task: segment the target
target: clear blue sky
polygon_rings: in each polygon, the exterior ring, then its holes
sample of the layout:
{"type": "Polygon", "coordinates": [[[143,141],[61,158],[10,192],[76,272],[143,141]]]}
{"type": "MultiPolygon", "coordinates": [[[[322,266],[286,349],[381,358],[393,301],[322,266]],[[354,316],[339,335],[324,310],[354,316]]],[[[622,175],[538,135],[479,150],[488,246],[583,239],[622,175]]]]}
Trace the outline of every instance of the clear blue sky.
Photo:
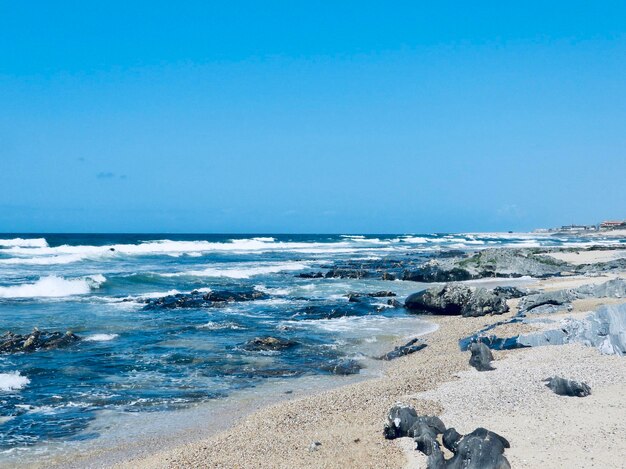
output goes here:
{"type": "Polygon", "coordinates": [[[626,3],[574,1],[533,2],[360,2],[58,1],[0,1],[0,231],[213,232],[413,232],[522,229],[626,217],[626,3]]]}

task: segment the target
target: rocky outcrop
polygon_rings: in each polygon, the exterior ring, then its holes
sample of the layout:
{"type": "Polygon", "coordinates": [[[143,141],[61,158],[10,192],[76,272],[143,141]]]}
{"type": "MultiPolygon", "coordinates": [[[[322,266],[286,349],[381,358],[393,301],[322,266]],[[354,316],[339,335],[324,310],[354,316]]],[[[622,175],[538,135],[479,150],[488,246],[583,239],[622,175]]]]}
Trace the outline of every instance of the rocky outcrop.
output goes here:
{"type": "Polygon", "coordinates": [[[423,312],[444,315],[481,316],[489,314],[503,314],[509,310],[506,300],[506,296],[501,295],[492,290],[471,287],[460,284],[447,284],[440,287],[436,287],[410,295],[405,301],[405,307],[412,312],[423,312]]]}
{"type": "Polygon", "coordinates": [[[445,424],[436,416],[419,416],[414,409],[406,405],[398,404],[389,411],[384,425],[383,434],[387,439],[394,439],[404,437],[413,437],[416,444],[416,449],[422,452],[428,456],[428,469],[510,469],[510,465],[504,454],[505,449],[510,447],[509,442],[503,437],[484,428],[479,427],[464,437],[453,428],[446,429],[445,424]],[[454,456],[446,460],[438,440],[440,434],[444,445],[454,456]]]}
{"type": "Polygon", "coordinates": [[[591,388],[585,383],[575,381],[554,376],[546,379],[546,386],[552,390],[555,394],[574,397],[585,397],[591,394],[591,388]]]}
{"type": "Polygon", "coordinates": [[[36,327],[31,334],[20,335],[9,331],[4,334],[0,337],[0,353],[32,352],[38,350],[47,350],[67,347],[81,340],[81,338],[69,331],[64,333],[60,332],[39,331],[36,327]]]}
{"type": "Polygon", "coordinates": [[[408,355],[424,349],[427,345],[423,343],[417,343],[421,340],[416,338],[411,340],[404,345],[395,347],[393,350],[377,358],[386,361],[392,360],[398,358],[402,356],[408,355]]]}
{"type": "Polygon", "coordinates": [[[282,350],[296,346],[298,342],[292,340],[280,338],[272,337],[257,337],[245,343],[243,347],[245,350],[252,351],[277,351],[282,350]]]}
{"type": "MultiPolygon", "coordinates": [[[[480,342],[495,350],[505,350],[518,348],[551,345],[559,345],[576,342],[598,348],[601,353],[606,354],[626,355],[626,302],[625,304],[604,306],[582,319],[567,318],[554,322],[554,327],[540,332],[519,335],[511,337],[498,337],[494,335],[486,335],[488,328],[460,341],[461,350],[467,348],[471,342],[480,342]]],[[[515,321],[530,324],[536,323],[533,318],[515,318],[515,321]]]]}
{"type": "Polygon", "coordinates": [[[147,305],[143,308],[147,310],[162,309],[191,308],[202,308],[218,306],[222,306],[228,303],[233,302],[249,301],[260,300],[269,298],[268,294],[252,289],[248,290],[232,291],[212,291],[207,293],[196,291],[165,296],[160,298],[144,300],[147,305]]]}
{"type": "Polygon", "coordinates": [[[469,350],[472,354],[468,363],[479,371],[489,371],[495,369],[490,365],[494,358],[491,350],[483,343],[473,343],[469,346],[469,350]]]}

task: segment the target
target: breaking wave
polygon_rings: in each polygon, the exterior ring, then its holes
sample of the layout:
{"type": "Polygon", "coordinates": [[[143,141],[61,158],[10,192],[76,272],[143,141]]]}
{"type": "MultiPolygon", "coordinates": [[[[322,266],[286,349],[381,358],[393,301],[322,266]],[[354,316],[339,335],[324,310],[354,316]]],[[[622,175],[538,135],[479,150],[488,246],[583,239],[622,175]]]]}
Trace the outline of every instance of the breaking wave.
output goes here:
{"type": "Polygon", "coordinates": [[[19,390],[23,388],[30,383],[30,379],[22,375],[18,372],[13,372],[9,373],[0,373],[0,391],[10,391],[19,390]]]}
{"type": "Polygon", "coordinates": [[[68,296],[88,294],[92,288],[99,288],[101,284],[105,282],[106,278],[101,275],[95,275],[77,279],[67,279],[56,276],[41,277],[40,279],[33,283],[2,287],[0,287],[0,298],[30,298],[53,297],[64,297],[68,296]]]}

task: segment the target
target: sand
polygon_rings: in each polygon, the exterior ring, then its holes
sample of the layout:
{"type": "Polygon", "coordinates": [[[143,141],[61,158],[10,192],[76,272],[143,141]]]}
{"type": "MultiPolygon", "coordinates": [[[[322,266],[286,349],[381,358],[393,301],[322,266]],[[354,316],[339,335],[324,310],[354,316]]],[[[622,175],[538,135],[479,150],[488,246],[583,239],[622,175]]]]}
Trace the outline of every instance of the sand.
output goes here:
{"type": "MultiPolygon", "coordinates": [[[[440,415],[445,423],[466,433],[482,425],[507,437],[513,446],[505,453],[514,467],[623,467],[626,427],[626,361],[621,357],[600,355],[597,350],[579,345],[555,346],[496,352],[495,372],[479,373],[468,365],[469,353],[458,350],[458,340],[487,325],[512,316],[514,310],[502,316],[477,318],[431,317],[440,327],[425,338],[429,347],[415,354],[388,363],[382,377],[270,406],[248,416],[228,430],[207,439],[118,465],[125,468],[185,468],[189,467],[254,468],[380,468],[425,467],[425,459],[416,451],[410,438],[387,442],[381,435],[386,412],[396,401],[413,405],[419,413],[440,415]],[[542,379],[555,374],[584,381],[591,385],[593,394],[585,398],[558,397],[543,385],[542,379]]],[[[575,285],[608,279],[555,279],[539,282],[534,287],[549,288],[568,282],[575,285]]],[[[597,301],[575,307],[578,314],[601,303],[597,301]]]]}

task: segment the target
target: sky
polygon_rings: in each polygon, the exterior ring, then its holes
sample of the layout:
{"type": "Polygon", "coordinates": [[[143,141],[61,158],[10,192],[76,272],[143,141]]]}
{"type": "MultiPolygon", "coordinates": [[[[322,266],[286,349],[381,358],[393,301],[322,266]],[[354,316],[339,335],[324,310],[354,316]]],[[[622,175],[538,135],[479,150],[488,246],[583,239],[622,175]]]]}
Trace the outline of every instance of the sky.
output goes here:
{"type": "Polygon", "coordinates": [[[299,2],[31,1],[0,1],[0,232],[361,233],[412,233],[517,230],[626,218],[626,3],[621,1],[429,2],[299,2]]]}

